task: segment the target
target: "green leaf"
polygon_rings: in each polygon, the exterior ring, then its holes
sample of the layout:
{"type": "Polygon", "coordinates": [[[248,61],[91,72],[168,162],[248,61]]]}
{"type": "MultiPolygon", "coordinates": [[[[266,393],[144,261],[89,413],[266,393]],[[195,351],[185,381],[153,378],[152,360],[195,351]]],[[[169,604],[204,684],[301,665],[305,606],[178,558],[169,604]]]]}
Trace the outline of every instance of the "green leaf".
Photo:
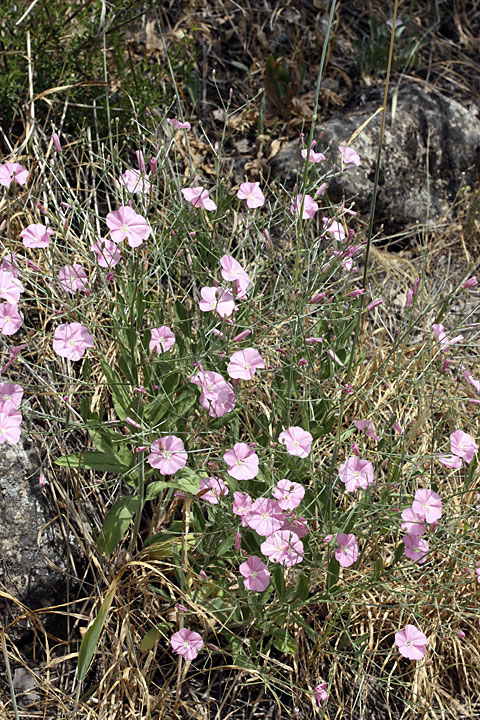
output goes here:
{"type": "Polygon", "coordinates": [[[146,652],[153,649],[155,643],[160,636],[160,633],[156,627],[152,627],[143,638],[140,643],[140,648],[141,652],[146,652]]]}
{"type": "Polygon", "coordinates": [[[290,635],[286,630],[275,629],[273,635],[273,645],[281,652],[287,654],[296,654],[298,651],[298,647],[296,642],[290,635]]]}
{"type": "Polygon", "coordinates": [[[79,651],[77,670],[77,677],[79,682],[82,682],[85,678],[94,655],[101,632],[103,628],[117,587],[113,586],[109,591],[103,603],[97,616],[92,624],[87,630],[82,640],[79,651]]]}
{"type": "Polygon", "coordinates": [[[340,565],[336,559],[332,557],[328,565],[327,574],[327,579],[326,588],[329,593],[333,590],[338,580],[340,568],[340,565]]]}
{"type": "Polygon", "coordinates": [[[131,521],[137,510],[140,500],[138,496],[120,496],[108,512],[104,520],[102,530],[97,539],[97,545],[99,552],[108,557],[114,550],[129,526],[131,521]]]}
{"type": "Polygon", "coordinates": [[[297,596],[300,600],[304,602],[307,600],[309,593],[309,580],[307,576],[303,573],[301,573],[298,578],[297,589],[297,596]]]}
{"type": "Polygon", "coordinates": [[[176,414],[181,417],[186,414],[188,410],[196,404],[197,394],[193,388],[187,388],[182,391],[174,401],[174,409],[176,414]]]}
{"type": "Polygon", "coordinates": [[[285,581],[284,576],[284,571],[282,566],[277,564],[274,568],[272,574],[272,578],[273,584],[277,592],[280,602],[284,599],[286,591],[285,581]]]}
{"type": "Polygon", "coordinates": [[[112,452],[106,452],[87,451],[65,456],[56,459],[55,463],[61,467],[80,468],[92,470],[122,474],[126,473],[129,469],[129,465],[120,461],[112,452]]]}
{"type": "Polygon", "coordinates": [[[162,491],[169,488],[171,489],[172,485],[164,481],[154,481],[150,483],[146,486],[145,499],[148,500],[152,500],[158,496],[162,491]]]}
{"type": "Polygon", "coordinates": [[[192,470],[188,468],[182,468],[173,476],[169,482],[163,481],[153,481],[147,486],[145,496],[146,500],[151,500],[158,496],[164,489],[174,489],[181,490],[192,495],[196,495],[199,491],[200,477],[192,470]]]}
{"type": "Polygon", "coordinates": [[[112,398],[115,410],[118,416],[122,420],[124,420],[128,413],[128,409],[132,399],[127,389],[126,384],[117,371],[110,367],[107,362],[102,360],[102,368],[108,385],[112,395],[112,398]]]}

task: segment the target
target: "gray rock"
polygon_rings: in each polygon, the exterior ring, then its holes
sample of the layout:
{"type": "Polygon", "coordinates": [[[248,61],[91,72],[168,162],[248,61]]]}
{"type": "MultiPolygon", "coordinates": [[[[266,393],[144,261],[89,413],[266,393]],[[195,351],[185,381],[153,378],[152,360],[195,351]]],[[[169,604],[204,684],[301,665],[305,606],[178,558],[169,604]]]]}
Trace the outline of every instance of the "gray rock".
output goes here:
{"type": "MultiPolygon", "coordinates": [[[[416,86],[401,86],[393,126],[391,120],[391,98],[389,104],[383,144],[375,218],[377,223],[384,223],[386,230],[393,231],[430,220],[437,221],[448,208],[463,182],[471,183],[480,168],[480,120],[454,100],[416,86]]],[[[369,211],[372,194],[381,117],[380,112],[351,144],[361,157],[361,167],[351,166],[342,176],[329,182],[329,198],[337,202],[345,192],[346,199],[355,197],[357,205],[363,213],[369,211]]],[[[378,101],[364,106],[361,110],[335,117],[320,124],[316,129],[315,138],[322,136],[314,150],[327,154],[327,161],[321,164],[322,170],[341,160],[337,147],[346,144],[352,134],[381,106],[383,99],[379,96],[378,101]],[[331,143],[328,155],[325,151],[331,143]]],[[[297,168],[302,172],[298,142],[294,141],[272,159],[272,172],[283,179],[297,168]]]]}
{"type": "Polygon", "coordinates": [[[65,581],[61,573],[50,566],[44,556],[57,566],[63,568],[65,564],[63,544],[53,524],[43,531],[38,542],[39,531],[51,520],[52,516],[38,483],[40,463],[37,453],[31,441],[22,436],[18,444],[14,446],[3,444],[0,449],[0,587],[32,609],[47,606],[58,600],[58,590],[65,581]]]}

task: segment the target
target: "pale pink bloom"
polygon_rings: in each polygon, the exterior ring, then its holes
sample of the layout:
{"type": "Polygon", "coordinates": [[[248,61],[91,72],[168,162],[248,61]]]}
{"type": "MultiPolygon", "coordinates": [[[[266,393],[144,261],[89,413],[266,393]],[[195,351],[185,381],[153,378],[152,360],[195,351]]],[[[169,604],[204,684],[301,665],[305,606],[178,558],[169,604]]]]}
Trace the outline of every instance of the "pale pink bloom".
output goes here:
{"type": "Polygon", "coordinates": [[[459,457],[455,455],[449,455],[445,456],[437,456],[437,460],[447,467],[451,469],[460,469],[463,465],[463,460],[459,457]]]}
{"type": "Polygon", "coordinates": [[[200,310],[203,312],[207,312],[211,311],[215,312],[222,317],[230,317],[230,316],[236,308],[233,296],[228,292],[221,288],[210,286],[204,286],[200,292],[202,298],[199,303],[200,310]]]}
{"type": "Polygon", "coordinates": [[[407,534],[423,535],[425,532],[424,516],[418,514],[410,507],[402,511],[402,519],[401,528],[406,531],[407,534]]]}
{"type": "Polygon", "coordinates": [[[42,473],[40,473],[39,476],[39,486],[42,487],[47,484],[47,481],[45,475],[42,473]]]}
{"type": "Polygon", "coordinates": [[[149,344],[149,352],[156,352],[159,354],[169,351],[173,346],[175,342],[175,335],[169,327],[165,326],[162,326],[151,329],[151,338],[149,344]]]}
{"type": "Polygon", "coordinates": [[[477,284],[477,280],[476,276],[471,276],[467,281],[462,284],[462,289],[466,289],[468,288],[475,287],[477,284]]]}
{"type": "Polygon", "coordinates": [[[23,324],[23,314],[18,309],[17,304],[11,303],[0,303],[0,333],[6,335],[14,335],[23,324]]]}
{"type": "Polygon", "coordinates": [[[14,162],[7,162],[7,163],[0,165],[0,185],[7,187],[9,187],[12,182],[16,182],[20,185],[24,185],[28,181],[29,172],[27,169],[18,163],[14,162]]]}
{"type": "Polygon", "coordinates": [[[174,435],[169,435],[160,438],[154,441],[151,446],[149,455],[147,459],[148,463],[163,475],[172,475],[185,466],[187,461],[187,453],[185,450],[183,442],[180,438],[174,435]]]}
{"type": "Polygon", "coordinates": [[[88,278],[83,268],[80,264],[76,263],[75,264],[62,267],[58,274],[58,279],[63,290],[71,294],[75,294],[77,291],[81,291],[87,283],[88,278]]]}
{"type": "Polygon", "coordinates": [[[208,211],[214,211],[217,207],[213,200],[210,199],[208,190],[199,186],[197,187],[191,187],[183,188],[181,191],[185,199],[189,202],[196,208],[203,208],[208,211]]]}
{"type": "Polygon", "coordinates": [[[9,348],[9,359],[6,364],[2,367],[0,371],[3,375],[9,368],[16,360],[20,354],[22,349],[24,349],[28,345],[25,343],[17,346],[13,346],[9,348]]]}
{"type": "Polygon", "coordinates": [[[301,502],[305,494],[305,488],[299,483],[293,482],[287,479],[281,479],[276,485],[273,490],[274,497],[278,500],[278,504],[281,509],[287,511],[295,509],[301,502]]]}
{"type": "Polygon", "coordinates": [[[129,206],[122,206],[118,209],[107,214],[106,219],[106,223],[110,231],[110,235],[113,242],[118,243],[126,239],[131,248],[140,246],[151,234],[151,230],[145,218],[136,212],[129,206]]]}
{"type": "Polygon", "coordinates": [[[412,506],[412,510],[420,517],[424,518],[427,523],[432,523],[438,520],[442,515],[442,502],[440,497],[437,493],[430,489],[423,489],[417,490],[412,506]]]}
{"type": "Polygon", "coordinates": [[[305,343],[308,344],[312,344],[323,343],[324,340],[323,337],[308,337],[305,339],[305,343]]]}
{"type": "Polygon", "coordinates": [[[237,335],[233,338],[233,342],[240,342],[245,339],[251,334],[251,330],[250,329],[246,329],[237,335]]]}
{"type": "Polygon", "coordinates": [[[255,530],[258,534],[266,537],[271,535],[276,531],[281,529],[284,523],[284,517],[281,509],[277,501],[269,498],[261,497],[252,504],[248,517],[248,526],[255,530]]]}
{"type": "Polygon", "coordinates": [[[242,539],[241,532],[237,531],[236,534],[234,546],[235,550],[240,550],[241,548],[241,543],[242,539]]]}
{"type": "Polygon", "coordinates": [[[361,289],[356,289],[349,292],[348,295],[350,297],[355,298],[359,297],[363,295],[365,291],[362,287],[361,289]]]}
{"type": "Polygon", "coordinates": [[[194,660],[198,655],[203,646],[203,640],[199,634],[186,628],[183,628],[172,635],[170,641],[173,652],[182,656],[188,661],[194,660]]]}
{"type": "Polygon", "coordinates": [[[451,451],[454,454],[464,459],[467,463],[471,462],[478,451],[478,447],[471,435],[460,430],[456,430],[450,435],[451,451]]]}
{"type": "Polygon", "coordinates": [[[302,517],[296,517],[293,513],[289,513],[285,518],[284,523],[281,529],[284,530],[289,530],[296,534],[298,538],[302,538],[306,536],[309,531],[308,524],[306,518],[302,517]]]}
{"type": "Polygon", "coordinates": [[[366,308],[367,311],[371,310],[376,307],[384,303],[383,298],[380,297],[371,302],[366,308]]]}
{"type": "Polygon", "coordinates": [[[327,188],[327,183],[323,182],[318,188],[315,193],[315,196],[321,196],[326,192],[327,188]]]}
{"type": "Polygon", "coordinates": [[[298,426],[293,426],[281,432],[278,439],[280,443],[285,445],[288,454],[302,458],[306,458],[310,453],[313,440],[312,434],[298,426]]]}
{"type": "MultiPolygon", "coordinates": [[[[130,425],[138,429],[142,429],[142,425],[131,418],[132,417],[127,416],[126,418],[125,416],[125,422],[130,425]]],[[[138,447],[137,450],[138,452],[138,447]]]]}
{"type": "Polygon", "coordinates": [[[120,261],[121,255],[120,251],[116,243],[111,240],[103,238],[99,241],[97,241],[91,245],[91,249],[97,256],[97,262],[100,267],[109,268],[114,267],[120,261]]]}
{"type": "Polygon", "coordinates": [[[322,707],[322,703],[328,700],[327,683],[322,683],[313,688],[313,693],[319,707],[322,707]]]}
{"type": "Polygon", "coordinates": [[[239,570],[244,579],[244,584],[247,589],[256,592],[263,592],[269,584],[270,580],[270,573],[265,563],[261,559],[256,556],[250,556],[245,562],[240,565],[239,570]]]}
{"type": "Polygon", "coordinates": [[[265,362],[256,349],[252,348],[246,348],[246,349],[238,351],[232,354],[227,369],[228,374],[231,378],[249,380],[253,378],[256,370],[265,368],[265,362]]]}
{"type": "Polygon", "coordinates": [[[19,272],[18,259],[16,255],[14,254],[7,253],[3,258],[0,264],[0,270],[5,271],[12,273],[15,278],[18,278],[19,272]]]}
{"type": "Polygon", "coordinates": [[[17,304],[20,299],[20,295],[24,290],[24,286],[15,276],[11,271],[0,270],[0,298],[11,304],[17,304]]]}
{"type": "Polygon", "coordinates": [[[251,510],[252,504],[252,499],[248,493],[243,493],[236,491],[238,492],[234,492],[233,513],[241,517],[241,521],[242,527],[248,527],[248,518],[251,510]]]}
{"type": "Polygon", "coordinates": [[[151,184],[145,175],[135,169],[128,169],[118,178],[118,186],[122,187],[123,185],[129,192],[137,194],[150,192],[151,184]]]}
{"type": "Polygon", "coordinates": [[[236,397],[232,387],[220,374],[212,371],[201,371],[191,378],[191,382],[200,386],[202,390],[199,400],[202,407],[208,410],[211,417],[221,417],[231,411],[236,406],[236,397]]]}
{"type": "MultiPolygon", "coordinates": [[[[310,163],[319,163],[325,160],[326,158],[324,154],[320,152],[315,152],[313,149],[316,144],[316,140],[313,140],[308,155],[310,163]]],[[[303,148],[301,152],[303,159],[307,159],[307,149],[303,148]]]]}
{"type": "Polygon", "coordinates": [[[344,240],[346,236],[345,228],[344,228],[343,224],[339,222],[334,219],[323,217],[323,223],[324,231],[330,233],[334,239],[340,242],[344,240]]]}
{"type": "Polygon", "coordinates": [[[0,382],[0,402],[3,407],[7,407],[10,405],[16,408],[19,408],[23,397],[24,391],[22,387],[18,384],[10,383],[0,382]]]}
{"type": "Polygon", "coordinates": [[[228,281],[233,282],[236,294],[239,299],[244,299],[246,296],[246,291],[250,284],[250,279],[247,273],[238,262],[231,255],[224,255],[220,260],[220,262],[222,269],[221,273],[223,278],[228,281]]]}
{"type": "Polygon", "coordinates": [[[480,392],[480,381],[475,379],[471,373],[462,366],[461,367],[462,371],[465,378],[475,389],[478,392],[480,392]]]}
{"type": "Polygon", "coordinates": [[[261,552],[273,562],[277,562],[288,567],[292,566],[301,562],[304,554],[304,548],[302,542],[295,533],[288,530],[278,530],[268,537],[261,545],[261,552]]]}
{"type": "Polygon", "coordinates": [[[55,131],[53,134],[52,132],[52,139],[54,144],[57,151],[57,152],[61,153],[62,152],[62,148],[59,136],[55,131]]]}
{"type": "Polygon", "coordinates": [[[14,445],[18,443],[20,436],[20,425],[22,420],[22,416],[18,409],[11,404],[0,407],[0,443],[6,442],[11,445],[14,445]]]}
{"type": "MultiPolygon", "coordinates": [[[[310,195],[306,194],[304,199],[303,208],[302,219],[313,219],[315,215],[318,210],[318,205],[314,199],[310,195]]],[[[298,216],[300,213],[302,205],[302,195],[298,194],[291,204],[290,211],[298,216]]]]}
{"type": "Polygon", "coordinates": [[[429,643],[426,637],[418,628],[411,624],[407,624],[404,630],[395,633],[395,644],[399,650],[400,654],[405,657],[412,660],[420,660],[426,655],[426,647],[429,643]]]}
{"type": "Polygon", "coordinates": [[[460,629],[458,629],[457,632],[457,636],[461,638],[460,639],[464,640],[466,637],[465,633],[460,629]]]}
{"type": "Polygon", "coordinates": [[[375,433],[373,424],[373,420],[361,420],[359,421],[353,421],[357,429],[364,431],[366,436],[371,438],[378,442],[381,438],[375,433]]]}
{"type": "Polygon", "coordinates": [[[251,209],[263,206],[265,202],[265,198],[259,186],[259,182],[246,182],[241,184],[237,193],[237,197],[247,201],[247,206],[251,209]]]}
{"type": "Polygon", "coordinates": [[[480,564],[477,564],[477,567],[475,569],[475,573],[477,577],[477,582],[480,583],[480,564]]]}
{"type": "Polygon", "coordinates": [[[355,455],[348,458],[339,468],[338,472],[340,479],[345,485],[348,492],[353,492],[359,488],[365,489],[374,482],[374,473],[373,466],[370,461],[364,460],[355,455]]]}
{"type": "Polygon", "coordinates": [[[358,166],[360,165],[360,158],[357,152],[353,148],[344,146],[339,146],[339,150],[342,156],[343,163],[346,165],[351,164],[358,166]]]}
{"type": "Polygon", "coordinates": [[[406,557],[422,564],[427,561],[427,554],[429,550],[429,543],[416,533],[408,533],[401,539],[405,546],[404,552],[406,557]]]}
{"type": "Polygon", "coordinates": [[[238,480],[249,480],[254,478],[258,475],[259,469],[259,459],[256,453],[248,444],[241,442],[234,445],[233,449],[227,451],[222,457],[228,466],[227,471],[230,476],[238,480]]]}
{"type": "Polygon", "coordinates": [[[358,557],[359,552],[356,537],[354,534],[349,534],[339,533],[337,536],[337,543],[339,547],[335,552],[335,557],[336,559],[342,567],[348,567],[354,564],[358,557]]]}
{"type": "Polygon", "coordinates": [[[218,504],[220,497],[229,495],[229,491],[228,487],[222,479],[215,477],[210,477],[206,478],[201,478],[199,484],[199,490],[201,491],[207,489],[207,492],[201,495],[201,499],[208,502],[213,505],[218,504]]]}
{"type": "Polygon", "coordinates": [[[454,338],[450,340],[447,336],[445,332],[444,326],[441,324],[433,324],[432,327],[437,341],[440,345],[440,349],[443,350],[464,340],[464,335],[459,335],[454,338]]]}
{"type": "Polygon", "coordinates": [[[50,243],[50,237],[54,235],[54,232],[51,228],[47,227],[40,223],[34,223],[36,224],[31,224],[21,231],[20,236],[21,236],[25,247],[36,248],[42,248],[47,247],[50,243]]]}
{"type": "Polygon", "coordinates": [[[191,129],[191,124],[188,122],[182,122],[178,120],[175,118],[167,118],[167,122],[172,125],[175,129],[187,129],[185,130],[191,129]]]}
{"type": "Polygon", "coordinates": [[[316,294],[310,299],[310,303],[313,304],[315,304],[319,302],[324,299],[325,299],[326,295],[326,293],[325,292],[321,292],[316,294]]]}
{"type": "Polygon", "coordinates": [[[86,348],[94,346],[94,342],[90,333],[86,327],[77,322],[59,325],[54,332],[53,350],[60,356],[73,361],[76,361],[82,358],[85,352],[86,348]]]}
{"type": "Polygon", "coordinates": [[[327,353],[332,359],[335,362],[340,365],[343,366],[343,363],[338,356],[333,350],[329,348],[327,351],[327,353]]]}

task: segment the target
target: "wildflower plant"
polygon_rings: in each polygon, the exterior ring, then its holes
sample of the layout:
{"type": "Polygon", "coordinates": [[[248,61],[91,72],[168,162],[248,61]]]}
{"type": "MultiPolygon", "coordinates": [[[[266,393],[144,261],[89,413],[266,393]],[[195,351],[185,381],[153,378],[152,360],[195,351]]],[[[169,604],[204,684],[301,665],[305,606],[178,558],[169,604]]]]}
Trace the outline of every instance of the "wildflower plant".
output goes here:
{"type": "MultiPolygon", "coordinates": [[[[74,489],[85,508],[90,507],[95,559],[116,581],[101,590],[103,602],[79,649],[78,680],[84,681],[103,631],[108,634],[113,605],[123,618],[122,577],[129,575],[147,612],[133,604],[129,624],[138,640],[129,650],[137,663],[192,662],[197,673],[208,673],[209,662],[232,663],[267,685],[280,706],[310,701],[327,713],[334,669],[351,664],[366,677],[375,672],[386,692],[399,693],[420,662],[428,675],[425,659],[459,645],[458,624],[474,633],[479,611],[471,597],[476,583],[478,512],[476,505],[478,454],[477,324],[450,316],[442,294],[428,296],[422,280],[399,312],[360,271],[367,244],[354,210],[328,200],[328,182],[361,161],[353,147],[327,148],[307,141],[297,154],[305,179],[297,194],[249,180],[230,192],[221,176],[200,178],[179,150],[198,130],[193,123],[165,119],[145,125],[132,142],[107,153],[103,144],[85,140],[44,160],[53,184],[43,185],[15,159],[0,166],[0,177],[11,211],[1,235],[4,253],[0,279],[0,329],[5,357],[0,388],[0,442],[14,444],[41,425],[56,462],[42,472],[74,489]],[[83,167],[74,153],[91,157],[93,194],[72,184],[67,166],[83,167]],[[292,658],[302,650],[321,660],[300,677],[292,658]],[[457,382],[442,369],[447,358],[455,369],[457,382]]],[[[479,292],[472,284],[458,287],[453,295],[479,292]]]]}

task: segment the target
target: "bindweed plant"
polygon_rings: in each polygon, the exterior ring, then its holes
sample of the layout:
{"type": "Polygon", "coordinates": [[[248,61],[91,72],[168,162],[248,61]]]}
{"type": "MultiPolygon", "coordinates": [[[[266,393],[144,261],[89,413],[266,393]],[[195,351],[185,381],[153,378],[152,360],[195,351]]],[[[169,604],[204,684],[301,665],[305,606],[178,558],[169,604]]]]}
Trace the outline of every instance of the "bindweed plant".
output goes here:
{"type": "MultiPolygon", "coordinates": [[[[52,484],[61,482],[81,511],[85,546],[101,570],[96,584],[101,604],[79,647],[76,713],[88,708],[89,696],[79,697],[92,662],[103,654],[104,678],[95,683],[96,696],[106,699],[111,675],[119,674],[126,659],[102,648],[103,637],[124,617],[126,655],[138,674],[147,711],[158,710],[179,713],[187,677],[227,665],[239,670],[242,686],[261,682],[285,717],[301,707],[334,717],[342,695],[337,682],[354,669],[358,696],[376,683],[385,693],[421,709],[429,703],[441,669],[461,653],[464,684],[478,641],[478,407],[480,400],[478,361],[478,290],[474,275],[444,294],[429,287],[426,269],[405,288],[400,311],[378,273],[362,283],[366,235],[351,203],[333,204],[328,195],[329,181],[363,161],[351,146],[323,147],[320,141],[299,149],[298,160],[304,181],[292,196],[280,185],[246,179],[232,194],[220,173],[213,180],[190,162],[198,127],[167,117],[132,127],[130,145],[54,136],[46,148],[37,139],[28,169],[14,159],[0,166],[3,258],[0,273],[0,328],[6,361],[2,367],[0,441],[14,445],[28,434],[50,448],[41,476],[52,484]],[[165,663],[178,655],[178,673],[165,674],[165,663]],[[465,297],[465,316],[457,317],[450,308],[465,297]]],[[[227,102],[225,123],[236,111],[227,102]]]]}

